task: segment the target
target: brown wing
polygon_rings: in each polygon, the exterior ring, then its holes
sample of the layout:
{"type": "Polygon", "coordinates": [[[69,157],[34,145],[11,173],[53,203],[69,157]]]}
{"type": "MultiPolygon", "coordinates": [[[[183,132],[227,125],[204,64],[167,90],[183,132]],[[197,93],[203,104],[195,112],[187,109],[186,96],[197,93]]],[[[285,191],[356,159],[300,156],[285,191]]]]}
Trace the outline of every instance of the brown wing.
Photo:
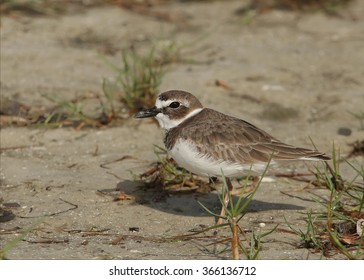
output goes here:
{"type": "Polygon", "coordinates": [[[219,160],[224,159],[231,162],[247,164],[261,162],[267,162],[271,156],[275,160],[316,159],[330,159],[322,153],[308,149],[295,147],[281,142],[264,131],[245,121],[232,117],[226,115],[211,109],[203,109],[200,113],[182,123],[178,127],[171,129],[168,133],[170,141],[166,142],[167,147],[173,146],[177,134],[187,140],[190,140],[197,144],[198,151],[202,154],[211,154],[212,158],[219,160]],[[193,120],[198,116],[198,122],[193,120]]]}

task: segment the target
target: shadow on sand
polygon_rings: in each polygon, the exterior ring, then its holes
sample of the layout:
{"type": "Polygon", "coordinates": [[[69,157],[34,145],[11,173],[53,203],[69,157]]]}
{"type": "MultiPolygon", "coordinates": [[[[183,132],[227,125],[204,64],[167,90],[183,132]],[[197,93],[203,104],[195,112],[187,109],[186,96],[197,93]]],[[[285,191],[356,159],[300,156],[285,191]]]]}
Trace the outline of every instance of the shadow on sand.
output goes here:
{"type": "MultiPolygon", "coordinates": [[[[132,197],[135,203],[156,209],[163,212],[179,215],[190,216],[210,216],[199,204],[197,200],[209,209],[216,213],[219,213],[221,208],[217,192],[212,192],[203,194],[199,193],[167,193],[161,189],[159,190],[155,188],[151,189],[143,189],[143,182],[126,180],[118,183],[115,189],[105,189],[100,191],[112,195],[116,195],[123,193],[132,197]]],[[[248,206],[248,212],[256,212],[274,210],[302,210],[306,208],[304,207],[288,203],[274,203],[253,199],[248,206]]],[[[234,195],[234,199],[238,200],[238,197],[234,195]]]]}

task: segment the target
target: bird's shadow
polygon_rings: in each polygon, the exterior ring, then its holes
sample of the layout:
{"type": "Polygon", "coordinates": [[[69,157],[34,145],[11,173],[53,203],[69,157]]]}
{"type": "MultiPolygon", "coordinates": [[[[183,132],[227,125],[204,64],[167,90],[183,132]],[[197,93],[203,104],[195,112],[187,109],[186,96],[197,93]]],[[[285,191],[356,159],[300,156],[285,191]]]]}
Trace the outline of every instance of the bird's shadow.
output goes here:
{"type": "MultiPolygon", "coordinates": [[[[142,187],[145,183],[142,181],[136,181],[127,180],[123,181],[120,181],[114,189],[105,189],[101,192],[117,195],[122,193],[133,198],[133,203],[139,204],[148,207],[167,213],[188,216],[211,216],[199,203],[199,202],[214,213],[220,214],[221,206],[217,193],[213,192],[201,194],[193,193],[177,193],[173,194],[167,193],[161,189],[156,191],[156,188],[147,189],[142,187]]],[[[301,206],[287,203],[274,203],[253,199],[252,199],[247,208],[247,212],[256,212],[272,210],[302,210],[306,208],[301,206]]],[[[235,196],[232,198],[236,201],[239,197],[235,196]]]]}

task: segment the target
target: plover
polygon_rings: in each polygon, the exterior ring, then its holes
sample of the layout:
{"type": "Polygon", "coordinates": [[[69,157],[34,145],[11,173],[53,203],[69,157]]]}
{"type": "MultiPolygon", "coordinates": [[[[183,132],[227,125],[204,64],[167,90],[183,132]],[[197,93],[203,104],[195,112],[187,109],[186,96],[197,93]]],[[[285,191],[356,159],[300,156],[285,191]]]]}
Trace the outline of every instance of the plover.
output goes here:
{"type": "Polygon", "coordinates": [[[261,129],[248,122],[238,118],[230,116],[209,108],[204,108],[198,99],[189,92],[178,90],[172,90],[159,94],[154,107],[141,111],[134,116],[138,118],[155,117],[165,131],[164,144],[177,164],[195,174],[212,177],[219,177],[224,174],[230,191],[232,187],[230,178],[239,177],[246,175],[261,174],[265,169],[269,161],[273,164],[284,161],[301,160],[330,160],[328,156],[320,151],[297,147],[283,143],[261,129]]]}
{"type": "Polygon", "coordinates": [[[189,92],[177,90],[172,90],[159,94],[154,107],[137,113],[134,118],[156,117],[161,127],[165,130],[164,141],[165,146],[178,165],[196,174],[211,177],[215,176],[219,177],[223,173],[227,177],[238,177],[246,174],[251,171],[258,174],[264,170],[268,161],[272,157],[271,163],[293,160],[330,160],[328,156],[319,151],[296,147],[283,143],[256,126],[245,121],[202,106],[199,100],[189,92]]]}

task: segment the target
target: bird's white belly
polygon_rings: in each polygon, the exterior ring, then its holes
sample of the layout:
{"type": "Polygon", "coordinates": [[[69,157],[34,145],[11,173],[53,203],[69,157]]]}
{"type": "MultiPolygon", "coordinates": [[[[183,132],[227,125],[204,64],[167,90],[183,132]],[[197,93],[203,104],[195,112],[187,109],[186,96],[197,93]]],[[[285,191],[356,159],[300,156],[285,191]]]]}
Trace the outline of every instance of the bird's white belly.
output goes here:
{"type": "Polygon", "coordinates": [[[177,163],[180,166],[195,174],[206,176],[221,176],[223,172],[225,177],[239,177],[244,175],[248,175],[254,173],[260,173],[265,169],[266,164],[254,164],[253,166],[250,164],[233,163],[225,161],[222,159],[217,161],[207,155],[203,155],[199,154],[196,148],[192,145],[190,141],[182,140],[178,140],[170,152],[172,157],[177,163]]]}

